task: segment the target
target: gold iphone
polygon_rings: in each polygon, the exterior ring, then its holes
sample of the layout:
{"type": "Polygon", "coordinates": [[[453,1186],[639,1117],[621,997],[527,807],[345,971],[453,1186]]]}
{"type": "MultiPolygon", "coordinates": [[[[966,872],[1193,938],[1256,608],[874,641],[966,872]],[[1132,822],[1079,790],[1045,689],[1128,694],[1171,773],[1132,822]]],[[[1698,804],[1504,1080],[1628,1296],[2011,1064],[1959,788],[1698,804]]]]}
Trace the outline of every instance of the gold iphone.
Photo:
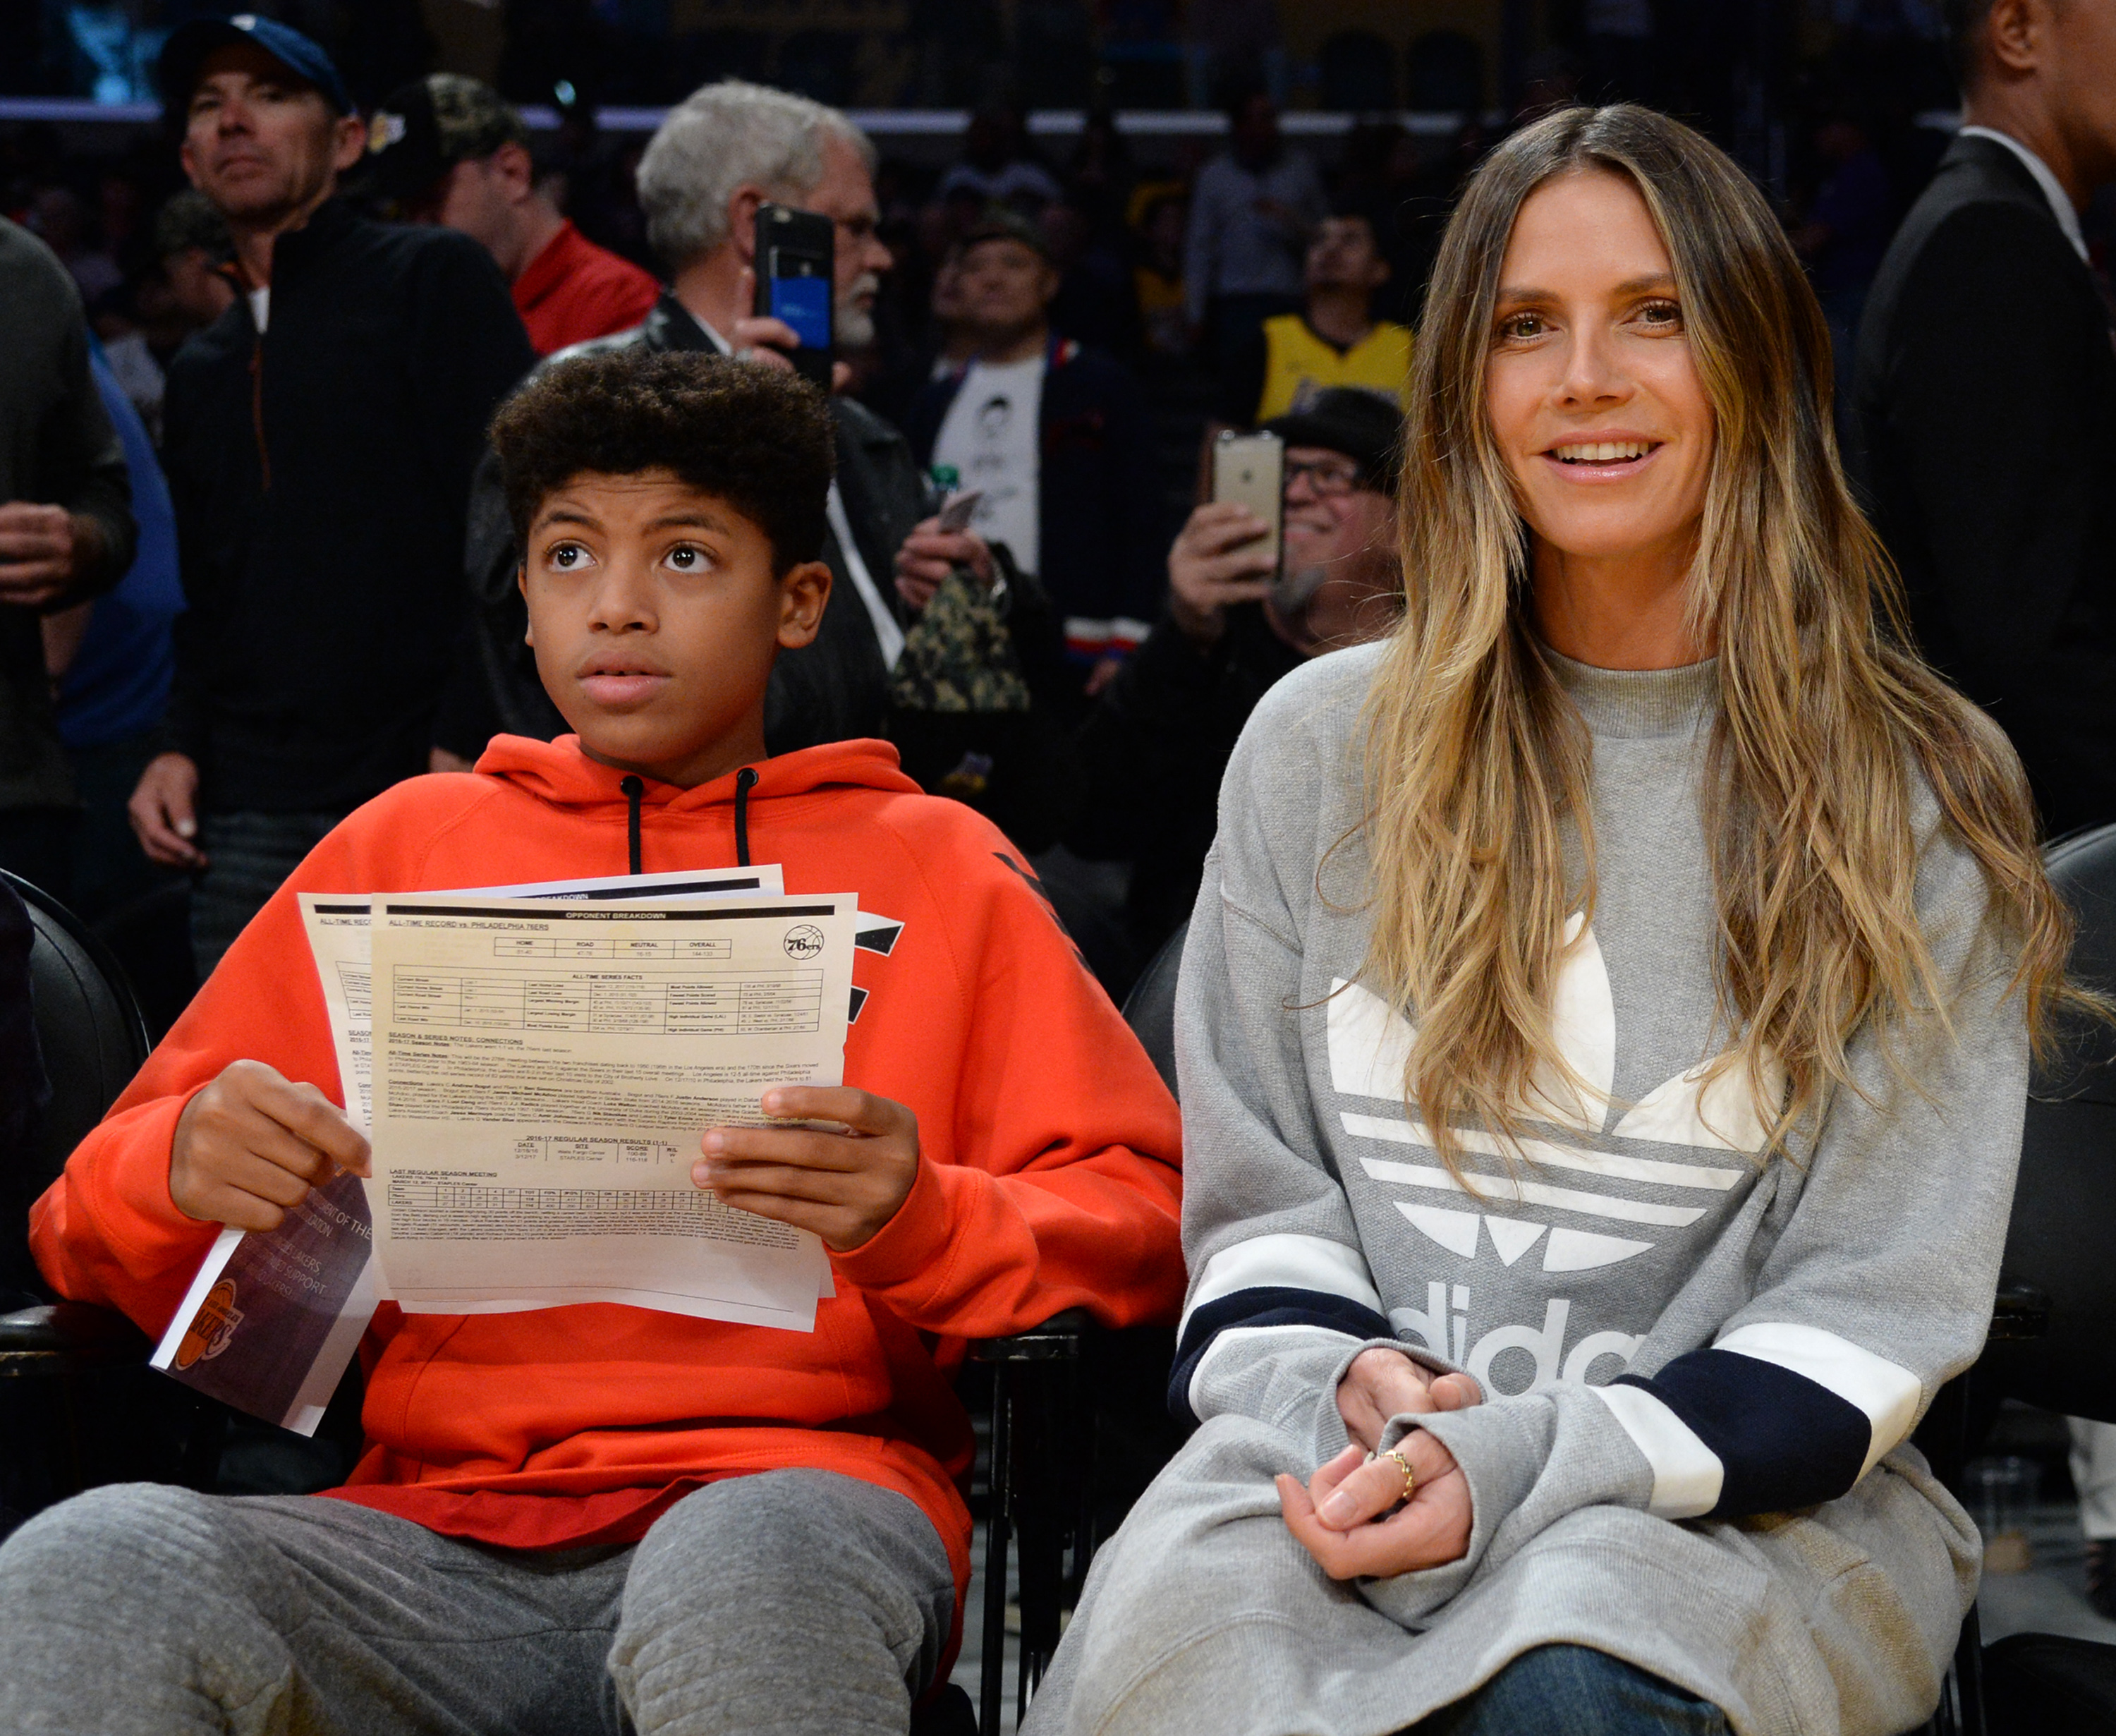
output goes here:
{"type": "Polygon", "coordinates": [[[1233,501],[1249,508],[1270,527],[1262,545],[1276,569],[1282,560],[1281,532],[1284,489],[1284,442],[1279,435],[1269,432],[1246,433],[1229,430],[1219,434],[1212,454],[1212,498],[1215,502],[1233,501]]]}

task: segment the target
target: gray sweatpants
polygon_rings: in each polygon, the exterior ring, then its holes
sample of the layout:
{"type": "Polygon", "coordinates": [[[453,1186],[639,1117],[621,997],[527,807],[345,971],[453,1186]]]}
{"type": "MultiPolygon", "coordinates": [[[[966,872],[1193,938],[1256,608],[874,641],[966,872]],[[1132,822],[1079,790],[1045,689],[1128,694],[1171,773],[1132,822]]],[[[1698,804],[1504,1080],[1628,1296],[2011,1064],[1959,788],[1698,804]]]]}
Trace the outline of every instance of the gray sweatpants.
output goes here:
{"type": "Polygon", "coordinates": [[[950,1632],[954,1592],[946,1552],[927,1518],[905,1497],[832,1472],[791,1469],[729,1479],[695,1491],[665,1513],[639,1544],[548,1553],[502,1550],[441,1536],[407,1521],[323,1496],[214,1498],[159,1485],[117,1485],[90,1492],[38,1516],[0,1549],[0,1701],[11,1734],[98,1732],[99,1736],[619,1736],[619,1733],[904,1733],[912,1694],[930,1680],[950,1632]]]}

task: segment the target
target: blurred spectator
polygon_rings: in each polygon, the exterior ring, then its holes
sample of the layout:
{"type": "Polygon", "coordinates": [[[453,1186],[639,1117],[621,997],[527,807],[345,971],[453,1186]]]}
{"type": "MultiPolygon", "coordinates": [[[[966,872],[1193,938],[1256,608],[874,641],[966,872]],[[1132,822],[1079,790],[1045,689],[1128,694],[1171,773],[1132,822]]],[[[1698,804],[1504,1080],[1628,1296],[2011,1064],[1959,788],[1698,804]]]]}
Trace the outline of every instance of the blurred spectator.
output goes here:
{"type": "Polygon", "coordinates": [[[1120,250],[1120,237],[1106,241],[1098,235],[1086,213],[1063,200],[1045,207],[1040,219],[1049,256],[1059,275],[1059,286],[1048,312],[1053,330],[1117,357],[1135,355],[1141,338],[1129,269],[1120,250]]]}
{"type": "Polygon", "coordinates": [[[1393,513],[1399,418],[1392,406],[1371,393],[1338,388],[1321,392],[1306,410],[1267,423],[1287,442],[1283,563],[1280,571],[1254,546],[1264,524],[1235,503],[1204,504],[1195,509],[1168,556],[1168,607],[1145,642],[1097,702],[1079,738],[1089,793],[1068,841],[1083,856],[1133,862],[1126,914],[1137,956],[1147,959],[1190,910],[1214,834],[1221,778],[1243,725],[1265,691],[1308,656],[1382,636],[1393,627],[1401,587],[1393,513]]]}
{"type": "Polygon", "coordinates": [[[17,225],[0,221],[0,865],[65,899],[76,794],[56,722],[45,665],[40,617],[113,586],[131,563],[136,539],[122,446],[100,401],[88,366],[88,340],[78,289],[50,250],[17,225]]]}
{"type": "Polygon", "coordinates": [[[616,140],[600,131],[593,106],[569,81],[560,80],[554,89],[537,95],[554,104],[559,126],[537,153],[540,182],[556,207],[568,216],[591,242],[647,269],[653,264],[636,194],[636,169],[644,140],[616,140]]]}
{"type": "MultiPolygon", "coordinates": [[[[891,259],[876,237],[872,144],[843,114],[805,98],[731,79],[701,89],[669,112],[641,161],[639,194],[671,286],[640,327],[596,345],[639,344],[653,350],[711,350],[763,365],[784,365],[768,346],[795,341],[784,325],[753,316],[756,210],[766,199],[826,216],[835,223],[835,335],[849,348],[872,341],[873,300],[891,259]]],[[[888,583],[891,562],[927,509],[926,487],[904,438],[858,402],[835,396],[837,458],[824,556],[835,580],[816,641],[778,660],[766,703],[766,744],[776,754],[827,741],[883,733],[890,676],[903,649],[904,631],[888,583]]],[[[568,728],[545,693],[522,637],[526,618],[514,583],[519,560],[495,465],[488,460],[479,470],[467,558],[481,695],[456,719],[452,748],[471,758],[494,729],[551,739],[568,728]]],[[[950,559],[982,553],[973,537],[940,538],[950,559]]]]}
{"type": "Polygon", "coordinates": [[[932,356],[921,384],[950,377],[968,364],[979,346],[977,328],[969,317],[963,286],[963,250],[959,243],[942,261],[934,277],[929,310],[933,338],[932,356]]]}
{"type": "Polygon", "coordinates": [[[136,557],[115,590],[95,601],[44,618],[46,670],[58,692],[58,725],[67,750],[82,812],[72,836],[68,900],[76,913],[91,923],[168,881],[175,871],[150,862],[127,822],[127,800],[157,750],[173,675],[172,623],[183,610],[174,515],[167,485],[144,424],[113,373],[92,353],[89,362],[101,401],[123,444],[138,532],[136,557]]]}
{"type": "Polygon", "coordinates": [[[535,348],[540,355],[639,325],[660,297],[660,286],[649,273],[587,240],[563,214],[531,163],[528,130],[518,113],[486,85],[443,71],[407,85],[389,96],[370,119],[370,155],[380,189],[414,222],[437,223],[472,236],[490,252],[511,284],[513,301],[535,348]]]}
{"type": "Polygon", "coordinates": [[[101,364],[121,389],[129,405],[141,421],[150,441],[159,441],[165,380],[163,367],[141,326],[131,316],[130,299],[121,291],[111,292],[91,314],[90,326],[102,346],[101,364]]]}
{"type": "Polygon", "coordinates": [[[1855,467],[1903,581],[1912,624],[1925,652],[2008,731],[2021,756],[2050,836],[2116,819],[2116,366],[2109,308],[2086,259],[2077,215],[2098,186],[2116,180],[2116,33],[2108,6],[2054,6],[2050,0],[1953,0],[1949,12],[1961,64],[1966,124],[1887,251],[1859,334],[1853,420],[1855,467]]]}
{"type": "Polygon", "coordinates": [[[1288,67],[1276,0],[1190,0],[1186,10],[1185,66],[1190,108],[1199,110],[1210,107],[1221,92],[1252,85],[1266,92],[1275,108],[1286,103],[1288,67]]]}
{"type": "Polygon", "coordinates": [[[1480,116],[1466,116],[1440,154],[1428,157],[1407,137],[1392,154],[1387,194],[1371,208],[1392,213],[1381,240],[1392,270],[1392,299],[1397,318],[1415,328],[1445,228],[1464,184],[1497,137],[1480,116]]]}
{"type": "Polygon", "coordinates": [[[1315,231],[1305,259],[1304,311],[1270,317],[1221,380],[1220,421],[1208,426],[1208,445],[1221,426],[1246,427],[1302,407],[1322,389],[1336,387],[1360,388],[1387,397],[1399,410],[1407,399],[1412,334],[1407,327],[1373,316],[1373,301],[1389,279],[1391,268],[1378,247],[1372,219],[1362,212],[1346,212],[1325,219],[1315,231]]]}
{"type": "Polygon", "coordinates": [[[1107,245],[1120,245],[1126,229],[1126,210],[1136,177],[1129,148],[1112,109],[1099,105],[1088,112],[1065,177],[1066,200],[1085,216],[1095,241],[1107,245]]]}
{"type": "Polygon", "coordinates": [[[164,369],[186,338],[214,323],[232,305],[237,293],[230,277],[233,251],[225,221],[210,201],[194,188],[186,188],[167,200],[155,219],[151,238],[156,267],[142,296],[140,312],[150,346],[164,369]]]}
{"type": "Polygon", "coordinates": [[[1189,315],[1183,252],[1188,210],[1187,197],[1180,182],[1161,182],[1143,184],[1135,191],[1131,204],[1131,226],[1134,233],[1137,260],[1133,275],[1134,302],[1141,323],[1144,348],[1149,355],[1174,359],[1189,355],[1195,334],[1189,315]]]}
{"type": "Polygon", "coordinates": [[[188,612],[178,620],[168,750],[150,762],[130,804],[133,825],[154,860],[202,872],[192,900],[193,942],[202,977],[309,848],[355,806],[428,765],[437,708],[462,629],[461,568],[470,477],[491,411],[534,359],[499,271],[485,249],[453,232],[374,224],[334,196],[338,177],[360,159],[365,136],[336,68],[313,40],[272,20],[242,14],[186,25],[172,35],[162,58],[163,90],[185,122],[182,165],[228,223],[243,294],[172,361],[166,409],[164,465],[176,508],[188,612]]]}
{"type": "Polygon", "coordinates": [[[1018,111],[1004,105],[987,105],[972,116],[965,138],[964,159],[945,174],[936,195],[939,200],[973,200],[978,209],[996,203],[1028,216],[1039,215],[1043,207],[1063,196],[1056,177],[1031,153],[1023,119],[1018,111]]]}
{"type": "Polygon", "coordinates": [[[1816,131],[1815,145],[1824,170],[1804,221],[1792,232],[1792,242],[1806,263],[1831,330],[1840,416],[1849,403],[1856,335],[1865,300],[1890,238],[1897,212],[1888,169],[1861,121],[1841,113],[1826,118],[1816,131]]]}
{"type": "MultiPolygon", "coordinates": [[[[980,348],[967,368],[928,387],[913,404],[904,429],[922,462],[954,468],[965,488],[982,491],[972,527],[989,543],[1004,543],[1019,569],[1037,575],[1062,621],[1068,649],[1088,693],[1104,685],[1159,609],[1163,526],[1148,412],[1134,377],[1116,361],[1051,333],[1047,313],[1059,284],[1042,228],[997,208],[964,239],[961,294],[980,348]]],[[[902,587],[908,600],[922,607],[932,588],[913,583],[902,587]]]]}
{"type": "Polygon", "coordinates": [[[209,325],[231,306],[237,292],[229,276],[232,252],[220,214],[193,190],[187,189],[167,200],[134,249],[145,256],[131,279],[122,309],[109,297],[92,320],[108,370],[123,388],[154,449],[160,447],[167,368],[177,351],[191,334],[209,325]]]}
{"type": "MultiPolygon", "coordinates": [[[[949,377],[969,362],[978,347],[975,330],[965,318],[961,288],[961,246],[954,242],[939,260],[932,274],[924,316],[918,324],[921,336],[904,346],[892,364],[847,389],[886,421],[900,427],[918,394],[931,382],[949,377]]],[[[928,213],[938,214],[942,208],[934,205],[928,213]]]]}
{"type": "Polygon", "coordinates": [[[70,187],[53,186],[39,192],[30,206],[28,227],[53,250],[74,279],[84,303],[91,304],[122,283],[122,273],[111,253],[93,239],[88,209],[70,187]]]}
{"type": "Polygon", "coordinates": [[[122,266],[136,255],[135,245],[143,214],[144,197],[139,182],[122,166],[108,168],[98,177],[96,186],[97,226],[104,250],[122,266]]]}
{"type": "Polygon", "coordinates": [[[1283,145],[1276,106],[1267,94],[1252,90],[1229,107],[1231,135],[1229,149],[1203,166],[1193,191],[1184,256],[1189,313],[1194,326],[1208,332],[1216,367],[1230,366],[1265,319],[1301,306],[1302,263],[1309,231],[1325,213],[1326,201],[1321,180],[1312,159],[1283,145]]]}

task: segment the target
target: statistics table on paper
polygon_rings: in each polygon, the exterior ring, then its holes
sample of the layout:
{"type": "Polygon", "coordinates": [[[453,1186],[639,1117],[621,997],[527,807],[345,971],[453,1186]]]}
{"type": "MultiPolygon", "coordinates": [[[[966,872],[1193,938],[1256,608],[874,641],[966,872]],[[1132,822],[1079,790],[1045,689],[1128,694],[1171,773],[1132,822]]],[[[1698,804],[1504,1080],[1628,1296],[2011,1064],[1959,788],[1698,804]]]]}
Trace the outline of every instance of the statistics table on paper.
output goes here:
{"type": "MultiPolygon", "coordinates": [[[[599,1033],[754,1034],[815,1032],[819,1027],[825,978],[821,969],[759,970],[711,967],[712,953],[628,956],[625,969],[594,971],[539,969],[539,959],[519,951],[500,953],[495,963],[444,970],[397,966],[389,978],[396,1022],[400,1025],[455,1029],[566,1029],[599,1033]]],[[[498,938],[495,952],[516,942],[498,938]]],[[[664,942],[671,950],[688,943],[664,942]]]]}
{"type": "Polygon", "coordinates": [[[384,1292],[410,1312],[480,1312],[593,1301],[628,1302],[742,1323],[812,1330],[816,1302],[833,1290],[826,1255],[813,1234],[722,1205],[691,1178],[700,1135],[710,1126],[760,1124],[759,1093],[772,1084],[840,1082],[858,901],[849,895],[580,905],[430,893],[377,896],[370,900],[375,1075],[374,1164],[367,1190],[384,1292]]]}

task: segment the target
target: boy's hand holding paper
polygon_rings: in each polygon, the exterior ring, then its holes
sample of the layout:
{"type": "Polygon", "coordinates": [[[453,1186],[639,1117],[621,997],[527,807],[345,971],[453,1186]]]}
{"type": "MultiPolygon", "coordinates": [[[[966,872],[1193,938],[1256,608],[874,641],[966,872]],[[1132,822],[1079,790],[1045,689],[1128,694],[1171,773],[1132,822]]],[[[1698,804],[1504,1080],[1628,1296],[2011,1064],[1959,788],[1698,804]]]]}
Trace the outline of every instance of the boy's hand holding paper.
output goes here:
{"type": "Polygon", "coordinates": [[[341,1170],[365,1177],[369,1171],[369,1141],[349,1123],[343,1112],[313,1084],[291,1081],[264,1061],[246,1059],[233,1061],[189,1101],[177,1124],[172,1149],[168,1190],[172,1202],[188,1216],[247,1231],[277,1230],[289,1209],[341,1170]]]}
{"type": "Polygon", "coordinates": [[[720,1127],[706,1133],[692,1178],[729,1206],[815,1232],[834,1252],[848,1253],[869,1241],[896,1214],[916,1181],[920,1151],[916,1115],[904,1104],[850,1087],[784,1087],[767,1091],[760,1100],[763,1113],[775,1119],[840,1123],[844,1132],[807,1128],[720,1127]]]}

